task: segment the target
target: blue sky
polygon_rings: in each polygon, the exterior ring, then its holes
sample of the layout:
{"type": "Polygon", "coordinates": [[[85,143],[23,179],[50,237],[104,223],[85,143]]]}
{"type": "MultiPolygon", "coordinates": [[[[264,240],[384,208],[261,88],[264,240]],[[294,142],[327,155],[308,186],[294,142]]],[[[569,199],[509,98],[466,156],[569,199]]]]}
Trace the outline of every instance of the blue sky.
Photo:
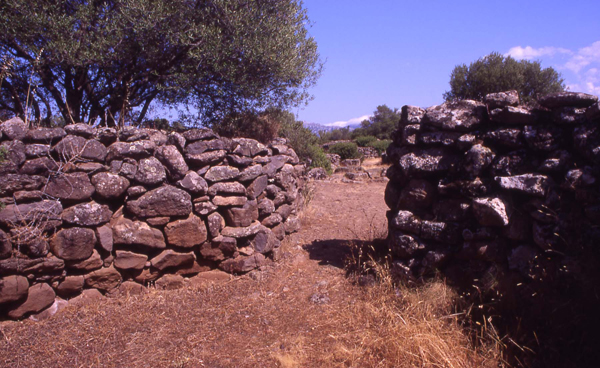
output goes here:
{"type": "Polygon", "coordinates": [[[310,32],[317,42],[326,67],[316,87],[311,90],[314,98],[307,106],[293,111],[300,120],[326,125],[336,124],[340,126],[361,121],[382,104],[397,108],[407,104],[425,107],[441,103],[443,94],[448,88],[449,76],[455,65],[471,62],[494,51],[532,60],[540,60],[543,67],[551,66],[561,72],[571,90],[600,94],[600,0],[505,0],[501,1],[435,0],[394,1],[390,0],[305,0],[304,5],[313,24],[310,32]]]}

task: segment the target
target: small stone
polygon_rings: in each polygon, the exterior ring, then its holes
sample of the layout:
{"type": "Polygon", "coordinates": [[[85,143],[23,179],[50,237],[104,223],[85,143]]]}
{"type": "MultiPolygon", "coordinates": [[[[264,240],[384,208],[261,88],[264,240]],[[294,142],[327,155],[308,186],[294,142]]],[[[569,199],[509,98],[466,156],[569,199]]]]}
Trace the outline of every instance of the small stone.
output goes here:
{"type": "Polygon", "coordinates": [[[237,238],[243,238],[248,237],[257,233],[264,228],[260,222],[256,221],[247,227],[225,227],[221,232],[222,236],[237,238]]]}
{"type": "Polygon", "coordinates": [[[183,276],[177,275],[167,274],[155,281],[155,286],[157,289],[168,290],[173,290],[183,288],[185,285],[183,276]]]}
{"type": "Polygon", "coordinates": [[[100,248],[107,252],[112,252],[113,248],[113,233],[111,227],[107,224],[96,229],[96,235],[100,248]]]}
{"type": "Polygon", "coordinates": [[[186,192],[180,189],[170,186],[163,186],[146,193],[137,199],[132,201],[128,201],[126,205],[127,210],[139,218],[170,216],[188,216],[192,210],[191,196],[186,192]]]}
{"type": "Polygon", "coordinates": [[[239,256],[233,259],[229,259],[224,261],[220,263],[219,268],[227,272],[239,274],[240,273],[245,273],[257,268],[258,268],[264,264],[266,260],[264,256],[260,253],[256,253],[250,256],[239,256]]]}
{"type": "Polygon", "coordinates": [[[163,183],[166,179],[166,172],[164,167],[159,160],[154,157],[150,157],[141,159],[138,164],[138,168],[135,175],[135,180],[140,183],[144,185],[149,185],[154,186],[163,183]]]}
{"type": "Polygon", "coordinates": [[[212,200],[213,203],[217,206],[227,207],[228,206],[244,206],[248,200],[244,195],[244,197],[238,196],[231,196],[227,197],[219,196],[215,196],[212,200]]]}
{"type": "Polygon", "coordinates": [[[82,292],[84,286],[85,280],[83,275],[79,275],[77,276],[68,276],[61,282],[57,285],[55,289],[57,294],[63,297],[70,297],[78,294],[82,292]]]}
{"type": "Polygon", "coordinates": [[[146,222],[134,221],[121,217],[111,222],[111,225],[113,233],[113,240],[115,245],[133,245],[142,246],[148,249],[162,249],[166,248],[166,245],[163,234],[160,230],[150,227],[146,222]]]}
{"type": "Polygon", "coordinates": [[[175,268],[191,264],[196,258],[194,253],[178,253],[170,249],[165,250],[151,260],[151,265],[155,268],[161,271],[170,268],[175,268]]]}
{"type": "Polygon", "coordinates": [[[473,210],[476,218],[479,223],[484,226],[505,226],[509,224],[509,219],[508,217],[505,203],[499,198],[475,198],[473,201],[473,210]]]}
{"type": "Polygon", "coordinates": [[[195,172],[191,171],[186,174],[182,180],[178,181],[178,186],[192,193],[197,194],[205,194],[208,189],[208,185],[205,179],[195,172]]]}
{"type": "Polygon", "coordinates": [[[106,268],[102,268],[85,275],[85,282],[86,286],[104,291],[107,291],[118,287],[122,280],[122,276],[113,266],[106,268]]]}
{"type": "Polygon", "coordinates": [[[124,251],[116,250],[116,256],[114,262],[115,268],[123,270],[142,270],[144,267],[148,259],[148,255],[139,254],[128,251],[124,251]]]}
{"type": "Polygon", "coordinates": [[[97,226],[108,222],[113,214],[107,205],[101,205],[95,202],[88,202],[90,203],[79,204],[68,208],[64,210],[61,216],[63,221],[72,224],[82,226],[97,226]]]}
{"type": "Polygon", "coordinates": [[[530,195],[542,197],[545,196],[547,190],[550,184],[550,180],[546,175],[525,174],[519,175],[507,177],[496,177],[495,181],[499,184],[502,189],[508,190],[512,190],[530,195]]]}
{"type": "Polygon", "coordinates": [[[104,263],[100,256],[98,252],[94,248],[92,255],[88,258],[82,261],[73,261],[67,262],[67,267],[70,269],[79,271],[88,272],[98,269],[102,267],[104,263]]]}
{"type": "Polygon", "coordinates": [[[86,173],[77,172],[77,173],[59,175],[50,177],[44,189],[44,192],[52,197],[67,201],[82,201],[90,199],[95,190],[86,173]]]}
{"type": "Polygon", "coordinates": [[[263,168],[262,170],[262,165],[256,164],[258,165],[253,165],[243,170],[240,174],[238,178],[239,182],[247,182],[255,179],[262,174],[263,168]]]}

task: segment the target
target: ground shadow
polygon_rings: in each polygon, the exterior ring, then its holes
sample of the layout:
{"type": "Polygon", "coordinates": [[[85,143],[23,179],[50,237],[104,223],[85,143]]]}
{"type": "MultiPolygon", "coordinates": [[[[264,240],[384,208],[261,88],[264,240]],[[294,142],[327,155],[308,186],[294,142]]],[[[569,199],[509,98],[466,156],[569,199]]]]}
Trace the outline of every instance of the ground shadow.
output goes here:
{"type": "Polygon", "coordinates": [[[367,242],[358,240],[336,239],[331,239],[329,240],[322,240],[316,241],[304,246],[305,249],[308,253],[310,259],[319,261],[319,265],[330,265],[339,268],[345,268],[349,260],[358,255],[358,249],[365,246],[367,242]]]}

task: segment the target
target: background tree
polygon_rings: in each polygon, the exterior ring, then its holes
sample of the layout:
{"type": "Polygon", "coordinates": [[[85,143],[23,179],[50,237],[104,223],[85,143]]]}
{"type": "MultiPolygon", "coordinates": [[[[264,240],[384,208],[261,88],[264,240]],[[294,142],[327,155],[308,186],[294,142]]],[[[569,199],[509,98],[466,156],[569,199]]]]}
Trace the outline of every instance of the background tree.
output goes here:
{"type": "Polygon", "coordinates": [[[352,137],[355,138],[359,136],[374,136],[379,139],[390,139],[392,134],[396,129],[401,116],[400,110],[396,108],[392,109],[385,105],[379,105],[370,118],[361,122],[361,127],[356,129],[352,133],[352,137]]]}
{"type": "Polygon", "coordinates": [[[18,106],[17,96],[22,100],[25,85],[33,86],[31,106],[37,104],[47,110],[57,110],[66,122],[82,122],[95,123],[99,119],[108,125],[123,123],[126,116],[141,124],[152,104],[186,104],[201,119],[194,122],[207,123],[216,121],[234,112],[259,111],[269,106],[281,108],[298,105],[310,98],[306,90],[316,82],[322,67],[314,39],[307,34],[308,18],[300,0],[61,0],[5,0],[0,3],[0,57],[12,60],[17,71],[5,78],[0,96],[7,107],[19,115],[24,115],[30,106],[18,106]]]}
{"type": "Polygon", "coordinates": [[[465,99],[482,100],[486,94],[510,90],[518,90],[521,100],[526,102],[534,100],[543,95],[565,90],[564,81],[559,73],[551,67],[542,68],[539,61],[516,60],[509,56],[504,56],[499,53],[494,52],[472,63],[468,67],[466,64],[458,65],[453,69],[450,79],[450,91],[445,92],[443,96],[445,100],[465,99]]]}

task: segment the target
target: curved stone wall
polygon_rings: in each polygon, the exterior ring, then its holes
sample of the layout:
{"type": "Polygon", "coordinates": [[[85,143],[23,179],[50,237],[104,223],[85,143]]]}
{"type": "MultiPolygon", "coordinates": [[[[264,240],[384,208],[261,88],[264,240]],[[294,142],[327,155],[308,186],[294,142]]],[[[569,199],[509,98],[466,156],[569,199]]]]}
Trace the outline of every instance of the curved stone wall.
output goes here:
{"type": "Polygon", "coordinates": [[[71,298],[90,288],[111,294],[132,282],[147,284],[171,275],[191,276],[217,267],[229,273],[245,273],[262,265],[270,258],[278,258],[280,242],[287,234],[298,230],[300,224],[297,212],[302,202],[301,188],[304,169],[294,151],[281,139],[266,146],[254,140],[241,138],[232,139],[222,138],[209,129],[193,129],[180,133],[167,133],[151,129],[126,128],[120,131],[110,128],[96,128],[83,124],[68,125],[64,128],[41,128],[29,130],[20,119],[15,118],[0,124],[4,160],[0,165],[0,317],[19,318],[42,311],[54,302],[56,296],[71,298]]]}

